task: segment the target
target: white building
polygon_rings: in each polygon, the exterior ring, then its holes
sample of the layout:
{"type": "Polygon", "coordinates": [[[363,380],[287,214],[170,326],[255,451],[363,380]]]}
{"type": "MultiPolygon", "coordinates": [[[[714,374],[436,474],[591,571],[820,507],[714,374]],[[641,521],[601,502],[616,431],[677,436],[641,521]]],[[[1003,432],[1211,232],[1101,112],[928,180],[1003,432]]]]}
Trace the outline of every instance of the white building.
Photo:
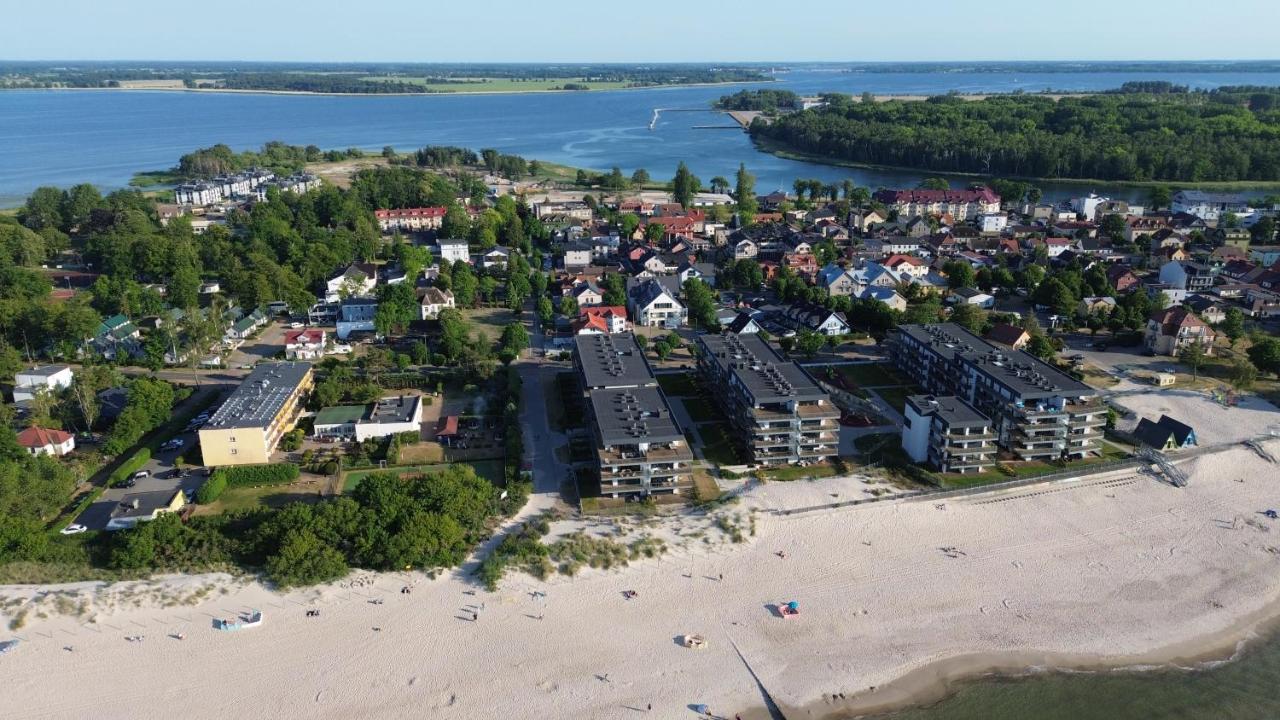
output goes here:
{"type": "Polygon", "coordinates": [[[1240,215],[1252,212],[1248,201],[1243,195],[1235,193],[1215,193],[1196,190],[1181,190],[1172,196],[1171,210],[1175,213],[1185,213],[1194,215],[1206,221],[1217,221],[1225,212],[1240,215]]]}
{"type": "Polygon", "coordinates": [[[175,203],[182,205],[195,205],[202,206],[215,204],[221,202],[224,198],[222,187],[216,184],[205,182],[196,182],[179,185],[175,189],[175,203]]]}
{"type": "Polygon", "coordinates": [[[374,321],[378,305],[377,299],[369,298],[352,298],[343,302],[339,309],[336,332],[339,339],[344,340],[353,332],[371,332],[375,330],[374,321]]]}
{"type": "Polygon", "coordinates": [[[379,399],[376,403],[365,405],[338,406],[323,408],[316,414],[313,424],[313,436],[361,441],[404,433],[420,433],[422,420],[422,400],[420,396],[399,396],[379,399]]]}
{"type": "Polygon", "coordinates": [[[287,360],[318,360],[323,357],[327,334],[325,330],[316,328],[292,330],[285,333],[285,352],[287,360]]]}
{"type": "Polygon", "coordinates": [[[1008,215],[1001,213],[985,213],[978,216],[977,223],[979,230],[983,233],[999,233],[1005,230],[1008,225],[1008,215]]]}
{"type": "Polygon", "coordinates": [[[660,283],[656,280],[651,279],[634,287],[628,297],[629,310],[632,314],[633,320],[637,325],[674,328],[683,325],[687,317],[687,311],[683,304],[660,283]]]}
{"type": "Polygon", "coordinates": [[[1078,215],[1089,221],[1095,221],[1098,207],[1104,203],[1110,202],[1108,198],[1102,197],[1090,192],[1090,195],[1072,199],[1071,204],[1072,210],[1078,215]]]}
{"type": "Polygon", "coordinates": [[[22,447],[30,454],[36,456],[40,455],[63,456],[73,451],[75,447],[74,436],[61,430],[30,427],[17,434],[18,445],[22,447]]]}
{"type": "Polygon", "coordinates": [[[405,231],[419,231],[437,229],[441,228],[447,212],[446,207],[424,207],[420,208],[394,209],[380,209],[375,211],[375,216],[382,232],[405,231]]]}
{"type": "Polygon", "coordinates": [[[421,301],[421,320],[428,320],[437,319],[442,310],[455,307],[455,299],[452,292],[434,287],[428,287],[421,301]]]}
{"type": "Polygon", "coordinates": [[[29,401],[39,392],[53,392],[70,386],[73,380],[74,374],[70,366],[60,365],[49,365],[47,366],[38,366],[16,373],[13,393],[15,402],[29,401]]]}
{"type": "Polygon", "coordinates": [[[336,302],[344,298],[364,296],[372,292],[377,283],[377,271],[373,265],[356,263],[349,266],[334,277],[326,281],[325,302],[336,302]]]}
{"type": "Polygon", "coordinates": [[[438,242],[438,256],[442,262],[446,262],[453,263],[459,261],[470,263],[470,252],[468,242],[464,239],[443,239],[438,242]]]}

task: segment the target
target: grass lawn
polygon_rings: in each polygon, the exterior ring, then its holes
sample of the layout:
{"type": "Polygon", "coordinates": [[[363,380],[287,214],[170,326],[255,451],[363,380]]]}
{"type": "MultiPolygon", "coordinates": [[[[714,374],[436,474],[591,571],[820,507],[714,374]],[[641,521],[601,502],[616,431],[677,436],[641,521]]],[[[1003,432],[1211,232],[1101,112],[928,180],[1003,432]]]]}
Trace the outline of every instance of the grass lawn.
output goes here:
{"type": "Polygon", "coordinates": [[[734,465],[742,463],[728,435],[728,426],[723,424],[704,424],[697,428],[698,435],[702,438],[703,442],[702,452],[706,460],[717,465],[734,465]]]}
{"type": "Polygon", "coordinates": [[[677,397],[691,397],[698,395],[698,387],[691,374],[687,373],[662,373],[656,375],[659,386],[668,396],[677,397]]]}
{"type": "Polygon", "coordinates": [[[690,417],[694,422],[700,424],[705,423],[720,422],[723,420],[717,408],[712,405],[710,401],[694,398],[687,398],[680,401],[684,406],[690,417]]]}
{"type": "MultiPolygon", "coordinates": [[[[379,472],[388,472],[400,475],[425,473],[449,468],[451,464],[432,464],[428,465],[396,466],[385,468],[373,468],[351,471],[345,474],[342,490],[344,494],[350,492],[368,475],[379,472]]],[[[487,479],[496,484],[501,482],[503,478],[503,462],[499,460],[486,460],[464,463],[454,463],[471,465],[479,476],[487,479]]]]}
{"type": "Polygon", "coordinates": [[[796,465],[784,465],[758,470],[757,474],[769,480],[782,481],[791,481],[801,479],[830,477],[838,474],[838,470],[832,463],[821,463],[804,467],[796,465]]]}
{"type": "Polygon", "coordinates": [[[944,488],[959,488],[1028,478],[1081,468],[1126,459],[1130,454],[1120,447],[1104,442],[1101,455],[1074,461],[1062,466],[1056,464],[1036,461],[1028,462],[1008,462],[1004,465],[1011,470],[1012,475],[996,469],[976,474],[935,474],[944,488]]]}
{"type": "Polygon", "coordinates": [[[482,308],[466,308],[459,310],[464,318],[473,325],[474,329],[482,333],[489,341],[496,341],[500,336],[505,326],[515,320],[515,315],[506,307],[484,307],[482,308]]]}
{"type": "Polygon", "coordinates": [[[888,404],[900,413],[904,413],[906,398],[911,395],[919,394],[919,389],[912,386],[897,386],[893,387],[878,388],[874,392],[877,394],[888,404]]]}
{"type": "Polygon", "coordinates": [[[693,474],[693,479],[696,495],[698,502],[713,502],[719,499],[722,493],[716,481],[704,469],[696,469],[693,474]]]}
{"type": "Polygon", "coordinates": [[[909,380],[905,379],[890,363],[870,363],[866,364],[841,365],[831,366],[841,377],[861,387],[897,386],[909,384],[909,380]]]}
{"type": "Polygon", "coordinates": [[[399,462],[406,464],[418,464],[441,463],[444,459],[443,449],[437,442],[421,442],[416,444],[402,447],[400,451],[399,462]]]}
{"type": "Polygon", "coordinates": [[[200,514],[214,514],[254,509],[262,507],[277,507],[294,502],[313,502],[319,499],[314,491],[303,492],[290,486],[270,485],[258,487],[228,487],[217,501],[207,506],[198,506],[200,514]]]}

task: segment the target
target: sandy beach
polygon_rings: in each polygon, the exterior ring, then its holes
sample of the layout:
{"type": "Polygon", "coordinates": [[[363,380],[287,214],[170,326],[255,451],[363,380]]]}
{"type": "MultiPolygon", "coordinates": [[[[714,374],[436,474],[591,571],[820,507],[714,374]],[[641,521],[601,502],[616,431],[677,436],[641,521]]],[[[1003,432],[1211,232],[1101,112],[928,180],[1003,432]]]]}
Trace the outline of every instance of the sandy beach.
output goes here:
{"type": "Polygon", "coordinates": [[[1277,504],[1280,468],[1239,446],[1184,462],[1192,485],[1179,490],[1135,471],[946,501],[895,501],[834,511],[773,515],[771,508],[803,506],[848,491],[848,479],[755,486],[727,513],[755,518],[755,534],[739,545],[710,535],[624,569],[537,580],[513,573],[491,594],[456,573],[433,580],[414,574],[357,574],[335,585],[278,595],[253,582],[208,575],[102,587],[0,588],[6,623],[26,606],[25,626],[0,636],[26,640],[2,658],[8,688],[0,717],[44,718],[237,717],[317,718],[476,717],[529,718],[562,717],[635,718],[652,704],[654,717],[693,717],[690,706],[705,703],[720,717],[766,718],[762,686],[789,718],[827,717],[848,711],[894,705],[940,692],[946,679],[997,669],[1177,662],[1230,655],[1236,643],[1277,612],[1280,583],[1280,524],[1257,513],[1277,504]],[[263,626],[234,632],[216,632],[212,621],[256,608],[266,614],[263,626]],[[685,632],[706,636],[708,649],[689,650],[677,642],[685,632]],[[783,620],[774,605],[798,600],[801,615],[783,620]]]}

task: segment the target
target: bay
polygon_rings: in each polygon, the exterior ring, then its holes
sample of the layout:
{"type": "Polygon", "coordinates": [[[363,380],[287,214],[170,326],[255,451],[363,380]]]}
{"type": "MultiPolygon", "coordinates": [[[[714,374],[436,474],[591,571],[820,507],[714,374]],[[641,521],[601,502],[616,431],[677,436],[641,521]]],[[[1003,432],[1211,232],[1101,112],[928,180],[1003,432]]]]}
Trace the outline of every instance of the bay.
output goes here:
{"type": "MultiPolygon", "coordinates": [[[[387,144],[404,151],[427,145],[457,145],[477,149],[487,147],[532,158],[603,171],[617,165],[628,174],[641,166],[657,177],[669,177],[681,160],[706,182],[718,174],[730,178],[741,161],[758,177],[757,189],[763,192],[790,186],[798,176],[836,182],[847,179],[867,187],[915,185],[922,173],[847,168],[784,159],[756,150],[745,133],[735,129],[695,129],[695,125],[731,126],[729,117],[707,110],[719,96],[754,84],[589,92],[491,95],[461,94],[415,96],[340,96],[104,90],[0,91],[0,207],[16,206],[36,186],[90,182],[106,190],[125,186],[135,171],[168,169],[187,151],[223,142],[237,150],[254,149],[271,140],[330,148],[355,147],[377,151],[387,144]],[[657,108],[665,108],[652,131],[648,126],[657,108]]],[[[778,82],[768,85],[810,95],[822,92],[917,94],[1062,91],[1091,91],[1115,88],[1127,81],[1157,79],[1202,88],[1241,84],[1280,85],[1280,73],[1121,73],[1105,72],[1001,73],[983,72],[885,73],[847,72],[832,66],[802,66],[777,75],[778,82]]],[[[1047,198],[1057,199],[1094,190],[1120,197],[1141,198],[1141,189],[1039,182],[1047,198]]]]}

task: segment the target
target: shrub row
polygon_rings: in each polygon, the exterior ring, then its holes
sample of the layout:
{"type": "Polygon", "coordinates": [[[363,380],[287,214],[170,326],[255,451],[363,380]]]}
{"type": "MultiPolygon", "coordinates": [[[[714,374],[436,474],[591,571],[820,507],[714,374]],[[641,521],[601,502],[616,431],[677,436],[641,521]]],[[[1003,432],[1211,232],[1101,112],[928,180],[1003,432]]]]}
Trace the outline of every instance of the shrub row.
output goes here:
{"type": "Polygon", "coordinates": [[[225,474],[218,472],[204,482],[199,489],[196,495],[196,502],[200,504],[208,504],[217,500],[227,488],[227,480],[225,474]]]}
{"type": "Polygon", "coordinates": [[[270,464],[238,466],[220,468],[216,471],[211,479],[222,477],[226,487],[239,487],[281,484],[293,481],[299,476],[299,466],[292,463],[270,464]]]}
{"type": "Polygon", "coordinates": [[[150,448],[142,447],[117,467],[109,476],[107,482],[107,487],[116,487],[122,485],[135,472],[141,469],[151,458],[150,448]]]}

